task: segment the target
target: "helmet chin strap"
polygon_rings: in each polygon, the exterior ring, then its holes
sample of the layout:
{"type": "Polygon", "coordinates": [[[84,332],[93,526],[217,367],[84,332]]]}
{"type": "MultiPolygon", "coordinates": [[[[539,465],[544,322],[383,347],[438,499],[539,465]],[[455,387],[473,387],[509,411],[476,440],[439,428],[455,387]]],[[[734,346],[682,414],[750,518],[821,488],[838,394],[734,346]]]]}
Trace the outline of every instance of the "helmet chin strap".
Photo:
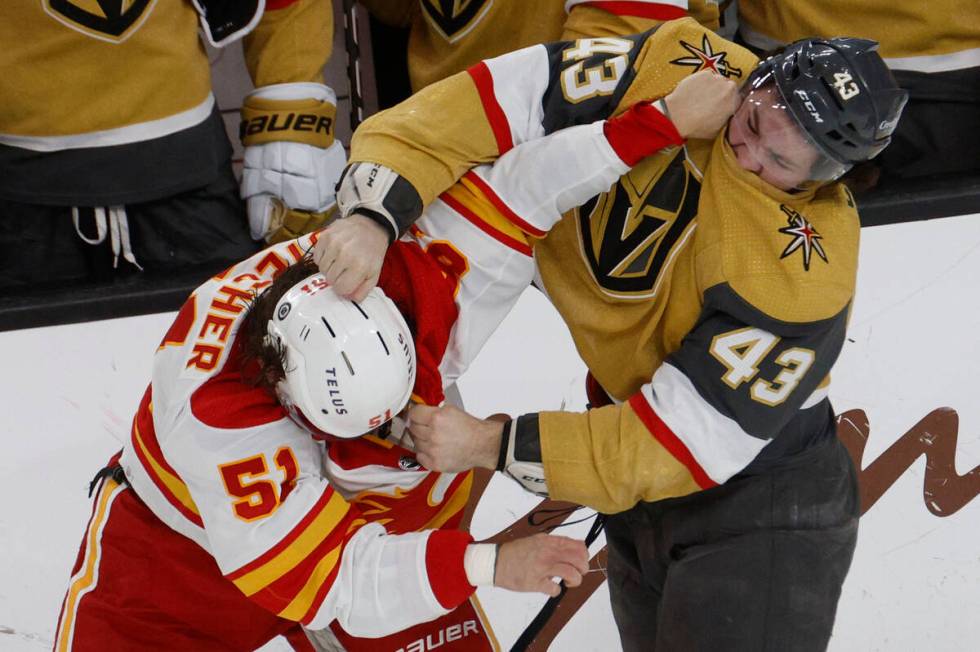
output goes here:
{"type": "Polygon", "coordinates": [[[276,395],[279,402],[284,408],[292,421],[318,441],[339,441],[341,438],[321,430],[314,425],[306,416],[299,407],[294,404],[289,398],[287,393],[281,388],[282,382],[276,388],[276,395]]]}
{"type": "Polygon", "coordinates": [[[387,432],[382,436],[379,432],[378,436],[384,439],[390,439],[406,449],[414,451],[414,444],[408,432],[407,405],[405,409],[385,424],[379,428],[379,431],[384,430],[387,432]]]}

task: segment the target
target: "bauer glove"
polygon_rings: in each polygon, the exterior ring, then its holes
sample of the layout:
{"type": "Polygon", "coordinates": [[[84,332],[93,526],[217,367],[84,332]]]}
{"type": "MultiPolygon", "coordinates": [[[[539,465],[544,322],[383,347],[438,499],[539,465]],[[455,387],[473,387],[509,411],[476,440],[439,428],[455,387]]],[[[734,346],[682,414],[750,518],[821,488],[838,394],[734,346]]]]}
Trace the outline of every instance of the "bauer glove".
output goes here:
{"type": "Polygon", "coordinates": [[[241,195],[246,202],[251,234],[254,239],[272,243],[290,239],[320,228],[333,217],[335,204],[335,186],[347,161],[343,145],[335,140],[336,97],[332,89],[322,84],[304,82],[279,84],[257,88],[245,98],[241,112],[240,137],[245,148],[241,195]]]}

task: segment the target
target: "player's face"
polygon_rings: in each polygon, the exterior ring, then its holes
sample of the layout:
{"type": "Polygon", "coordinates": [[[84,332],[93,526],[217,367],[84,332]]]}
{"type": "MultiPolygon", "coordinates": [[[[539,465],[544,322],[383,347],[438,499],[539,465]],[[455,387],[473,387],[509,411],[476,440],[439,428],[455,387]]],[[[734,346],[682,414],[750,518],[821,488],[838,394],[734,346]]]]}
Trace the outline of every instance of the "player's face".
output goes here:
{"type": "Polygon", "coordinates": [[[740,166],[756,174],[765,181],[782,190],[791,190],[799,187],[809,180],[812,167],[820,155],[807,140],[783,106],[778,93],[772,85],[750,91],[729,122],[727,137],[740,166]]]}

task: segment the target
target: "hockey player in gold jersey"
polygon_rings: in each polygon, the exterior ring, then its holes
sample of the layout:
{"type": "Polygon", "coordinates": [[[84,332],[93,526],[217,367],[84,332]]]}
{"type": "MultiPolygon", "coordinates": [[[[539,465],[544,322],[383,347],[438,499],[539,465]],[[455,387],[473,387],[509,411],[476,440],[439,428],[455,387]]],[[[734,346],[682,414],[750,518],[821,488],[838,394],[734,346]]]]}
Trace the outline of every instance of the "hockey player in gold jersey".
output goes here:
{"type": "MultiPolygon", "coordinates": [[[[803,40],[759,64],[752,54],[685,19],[642,34],[581,40],[534,47],[476,65],[365,123],[353,142],[352,160],[339,194],[365,186],[365,167],[385,170],[409,182],[424,205],[437,196],[460,198],[506,217],[533,250],[540,284],[562,316],[594,379],[593,408],[584,413],[542,412],[522,415],[502,427],[451,408],[416,408],[410,426],[424,464],[437,470],[483,466],[506,472],[530,489],[606,512],[611,598],[624,649],[823,650],[856,540],[858,507],[853,465],[838,439],[828,393],[830,370],[842,348],[856,277],[859,224],[853,200],[836,179],[853,165],[875,156],[887,145],[906,101],[869,40],[803,40]],[[481,172],[466,171],[523,143],[612,116],[603,127],[621,160],[632,168],[612,185],[562,216],[544,214],[517,190],[534,180],[514,179],[515,190],[480,185],[481,172]],[[717,137],[703,138],[680,128],[687,116],[671,109],[671,96],[688,76],[709,70],[742,85],[742,102],[717,137]],[[653,156],[638,155],[631,146],[664,127],[665,115],[677,126],[678,139],[653,156]]],[[[373,225],[343,219],[320,239],[328,275],[347,291],[365,292],[375,272],[362,255],[376,241],[364,235],[373,225]]],[[[541,183],[561,194],[586,179],[591,150],[569,149],[566,164],[541,165],[541,183]]],[[[394,238],[414,217],[381,202],[344,209],[377,220],[394,238]]]]}
{"type": "Polygon", "coordinates": [[[819,2],[769,2],[762,0],[740,0],[738,4],[739,37],[758,51],[767,51],[808,35],[830,36],[845,33],[880,41],[880,53],[902,87],[909,92],[909,99],[900,128],[895,132],[891,147],[860,175],[868,184],[877,181],[875,170],[881,170],[883,184],[890,180],[896,185],[904,179],[934,175],[980,174],[980,71],[980,4],[972,0],[940,0],[897,5],[891,0],[865,0],[857,4],[846,0],[823,0],[819,2]]]}

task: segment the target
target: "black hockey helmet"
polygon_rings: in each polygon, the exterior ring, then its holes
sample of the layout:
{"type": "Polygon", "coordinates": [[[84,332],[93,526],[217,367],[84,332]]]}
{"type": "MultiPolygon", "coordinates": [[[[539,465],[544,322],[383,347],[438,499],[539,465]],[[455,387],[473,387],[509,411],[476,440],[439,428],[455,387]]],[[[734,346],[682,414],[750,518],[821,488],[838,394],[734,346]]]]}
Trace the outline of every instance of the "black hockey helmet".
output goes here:
{"type": "Polygon", "coordinates": [[[907,92],[899,88],[894,78],[877,51],[878,43],[867,39],[842,37],[829,39],[813,38],[796,41],[764,60],[749,77],[747,87],[755,88],[774,81],[793,118],[824,154],[846,168],[875,157],[888,145],[908,97],[907,92]]]}

